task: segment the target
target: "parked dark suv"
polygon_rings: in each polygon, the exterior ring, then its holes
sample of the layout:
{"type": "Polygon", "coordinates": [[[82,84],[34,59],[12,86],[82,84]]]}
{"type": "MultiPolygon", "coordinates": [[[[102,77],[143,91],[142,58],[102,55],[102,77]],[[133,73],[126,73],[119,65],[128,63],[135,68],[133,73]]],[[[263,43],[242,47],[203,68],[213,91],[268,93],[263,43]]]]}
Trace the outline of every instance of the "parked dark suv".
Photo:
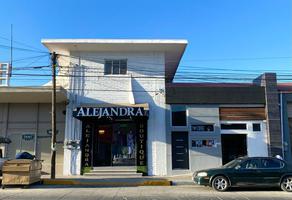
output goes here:
{"type": "Polygon", "coordinates": [[[283,190],[288,192],[292,192],[292,167],[282,160],[276,158],[270,157],[243,157],[234,160],[230,162],[219,168],[201,170],[194,173],[193,179],[196,184],[208,186],[212,186],[214,190],[221,191],[226,191],[229,187],[238,186],[279,186],[283,190]]]}

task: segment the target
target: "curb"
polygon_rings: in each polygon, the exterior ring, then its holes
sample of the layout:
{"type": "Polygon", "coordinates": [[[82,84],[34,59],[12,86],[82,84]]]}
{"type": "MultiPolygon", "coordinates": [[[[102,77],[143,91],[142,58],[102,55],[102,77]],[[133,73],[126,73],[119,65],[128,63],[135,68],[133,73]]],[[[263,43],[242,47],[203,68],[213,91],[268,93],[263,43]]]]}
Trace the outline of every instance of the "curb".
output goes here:
{"type": "Polygon", "coordinates": [[[171,186],[172,184],[172,182],[168,180],[148,180],[133,182],[134,183],[128,182],[112,182],[92,181],[84,181],[68,179],[42,179],[43,185],[59,185],[78,186],[90,186],[109,187],[120,187],[147,186],[171,186]]]}

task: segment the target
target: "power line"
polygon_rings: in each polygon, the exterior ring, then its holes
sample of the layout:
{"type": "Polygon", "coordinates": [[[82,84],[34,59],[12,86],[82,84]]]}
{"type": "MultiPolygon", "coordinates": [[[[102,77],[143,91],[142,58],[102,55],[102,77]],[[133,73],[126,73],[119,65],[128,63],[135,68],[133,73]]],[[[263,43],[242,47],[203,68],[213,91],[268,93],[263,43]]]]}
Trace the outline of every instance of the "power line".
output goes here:
{"type": "MultiPolygon", "coordinates": [[[[237,58],[221,58],[211,59],[193,59],[188,61],[210,61],[223,60],[221,61],[228,60],[259,60],[282,59],[292,59],[292,57],[290,56],[284,56],[282,57],[255,57],[247,58],[249,57],[237,58]]],[[[94,61],[100,61],[101,63],[105,63],[103,62],[108,58],[101,58],[97,56],[77,56],[73,55],[57,54],[60,56],[68,57],[77,59],[81,59],[85,60],[88,59],[94,61]]],[[[158,63],[142,62],[132,61],[131,63],[141,64],[158,65],[162,66],[166,64],[162,62],[158,63]]],[[[177,62],[177,60],[171,60],[167,62],[177,62]]],[[[189,60],[187,60],[182,60],[182,62],[185,62],[189,60]]]]}
{"type": "MultiPolygon", "coordinates": [[[[11,49],[16,50],[23,51],[32,52],[41,53],[50,54],[48,52],[40,51],[38,51],[30,49],[17,47],[14,47],[11,49]]],[[[0,48],[10,49],[11,47],[12,46],[8,46],[6,45],[0,44],[0,48]]]]}
{"type": "MultiPolygon", "coordinates": [[[[145,79],[163,79],[166,77],[160,76],[109,76],[91,75],[76,75],[62,74],[57,75],[60,77],[72,77],[91,78],[104,78],[121,79],[138,78],[145,79]]],[[[197,76],[193,76],[187,77],[189,76],[182,77],[182,78],[190,80],[193,79],[203,79],[229,80],[254,80],[254,78],[248,77],[241,77],[239,78],[235,77],[229,78],[231,77],[226,77],[208,76],[203,77],[199,75],[197,76]]],[[[13,75],[20,76],[40,76],[49,77],[53,75],[49,74],[36,74],[18,73],[13,73],[13,75]]],[[[276,80],[292,80],[292,76],[291,78],[282,78],[276,80]]]]}
{"type": "MultiPolygon", "coordinates": [[[[13,41],[13,42],[21,45],[28,48],[33,49],[31,50],[44,51],[39,48],[34,47],[25,43],[14,40],[13,41]]],[[[8,38],[3,36],[0,36],[1,39],[9,41],[12,40],[8,38]]]]}
{"type": "Polygon", "coordinates": [[[44,58],[50,55],[39,55],[35,56],[25,57],[17,59],[13,59],[13,61],[14,63],[21,62],[33,59],[40,58],[44,58]]]}
{"type": "Polygon", "coordinates": [[[200,59],[196,59],[184,60],[187,61],[204,62],[207,61],[207,62],[214,61],[233,61],[250,60],[265,60],[282,59],[291,59],[292,57],[290,56],[283,56],[281,57],[243,57],[227,58],[214,58],[200,59]]]}
{"type": "Polygon", "coordinates": [[[32,70],[39,69],[48,68],[51,66],[47,65],[42,65],[38,66],[33,66],[19,67],[12,69],[15,70],[25,70],[23,71],[27,70],[31,71],[32,70]]]}
{"type": "MultiPolygon", "coordinates": [[[[241,69],[232,69],[222,68],[222,67],[220,68],[216,67],[216,68],[205,66],[196,66],[184,65],[180,65],[178,69],[179,71],[178,72],[183,69],[179,69],[181,67],[185,68],[184,69],[188,69],[188,70],[190,69],[195,70],[195,69],[207,71],[209,70],[220,71],[224,70],[225,71],[227,70],[232,71],[249,72],[258,72],[267,71],[265,70],[258,70],[260,69],[254,70],[256,69],[253,69],[257,67],[248,67],[250,68],[254,68],[252,69],[247,69],[249,70],[241,69]]],[[[292,71],[290,70],[282,70],[278,69],[274,71],[292,71]]],[[[246,65],[245,67],[247,67],[246,65]]]]}
{"type": "MultiPolygon", "coordinates": [[[[176,76],[178,74],[184,73],[182,74],[189,73],[199,73],[197,72],[202,73],[202,71],[213,71],[215,72],[204,72],[207,73],[219,73],[217,72],[214,71],[226,71],[243,72],[246,74],[248,72],[264,72],[264,70],[260,71],[261,70],[238,70],[219,68],[212,68],[196,67],[192,67],[192,69],[186,69],[180,70],[176,72],[176,76]]],[[[92,67],[84,66],[58,66],[62,69],[74,69],[74,71],[85,72],[86,69],[86,72],[99,72],[104,73],[104,70],[100,68],[97,67],[99,66],[92,67]]],[[[165,71],[147,70],[139,69],[138,66],[128,65],[128,70],[133,70],[133,73],[138,72],[142,72],[161,73],[165,73],[165,71]]],[[[291,70],[290,70],[280,70],[284,72],[286,72],[284,71],[291,72],[291,70]]]]}

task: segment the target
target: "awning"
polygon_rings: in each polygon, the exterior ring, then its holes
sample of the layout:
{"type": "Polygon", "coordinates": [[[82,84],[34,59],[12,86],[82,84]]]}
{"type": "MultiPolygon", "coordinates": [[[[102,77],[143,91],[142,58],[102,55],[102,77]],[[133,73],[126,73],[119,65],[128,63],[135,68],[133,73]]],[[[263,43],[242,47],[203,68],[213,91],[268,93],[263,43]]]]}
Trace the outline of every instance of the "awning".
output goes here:
{"type": "MultiPolygon", "coordinates": [[[[39,87],[0,87],[0,103],[50,103],[52,98],[51,96],[52,94],[52,88],[47,86],[41,86],[39,87]]],[[[61,87],[57,87],[56,90],[56,102],[58,103],[67,101],[67,96],[66,91],[65,89],[61,87]]]]}

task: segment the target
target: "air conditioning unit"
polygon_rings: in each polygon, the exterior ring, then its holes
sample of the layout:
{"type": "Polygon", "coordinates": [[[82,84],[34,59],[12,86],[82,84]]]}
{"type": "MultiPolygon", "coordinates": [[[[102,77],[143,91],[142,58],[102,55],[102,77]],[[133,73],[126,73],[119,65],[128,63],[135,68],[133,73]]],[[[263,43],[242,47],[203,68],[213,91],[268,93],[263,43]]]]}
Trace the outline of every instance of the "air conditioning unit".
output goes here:
{"type": "Polygon", "coordinates": [[[9,63],[0,63],[0,86],[9,86],[10,78],[10,71],[11,69],[9,63]]]}

